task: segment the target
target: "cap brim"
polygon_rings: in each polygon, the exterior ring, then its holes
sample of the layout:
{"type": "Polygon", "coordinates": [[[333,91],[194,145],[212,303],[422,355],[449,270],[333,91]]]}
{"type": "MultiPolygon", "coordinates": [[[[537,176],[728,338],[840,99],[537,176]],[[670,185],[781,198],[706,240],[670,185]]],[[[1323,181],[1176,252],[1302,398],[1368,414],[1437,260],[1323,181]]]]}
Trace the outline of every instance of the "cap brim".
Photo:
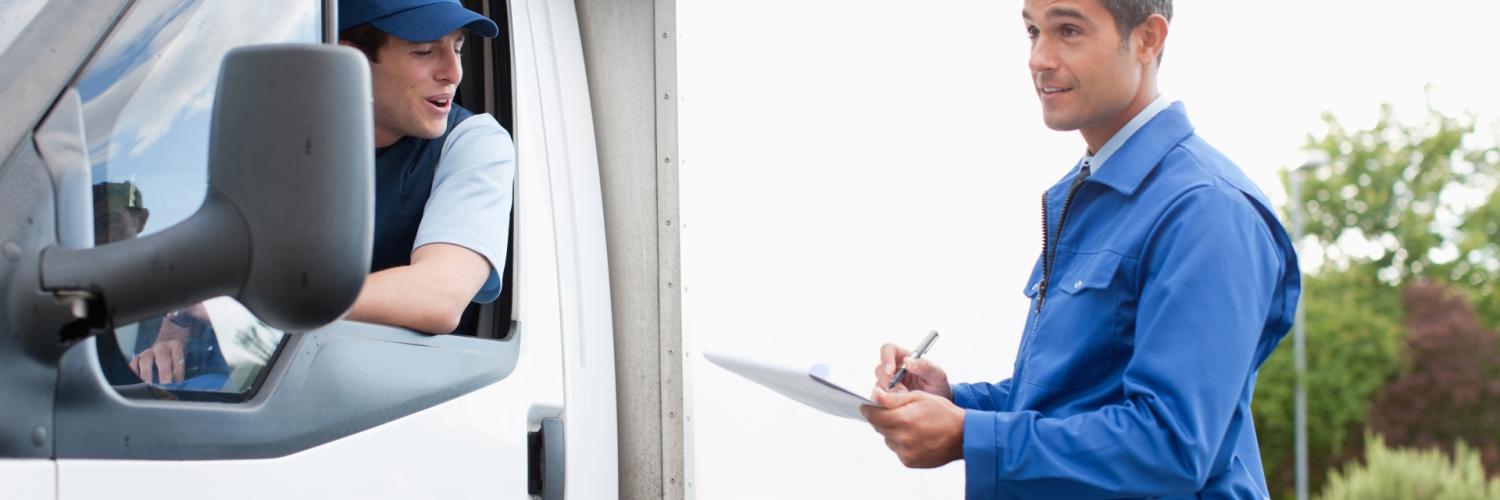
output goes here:
{"type": "Polygon", "coordinates": [[[427,42],[435,40],[461,28],[466,28],[475,34],[489,38],[497,36],[499,32],[499,26],[491,20],[456,3],[441,2],[400,12],[372,20],[370,24],[390,35],[412,42],[427,42]]]}

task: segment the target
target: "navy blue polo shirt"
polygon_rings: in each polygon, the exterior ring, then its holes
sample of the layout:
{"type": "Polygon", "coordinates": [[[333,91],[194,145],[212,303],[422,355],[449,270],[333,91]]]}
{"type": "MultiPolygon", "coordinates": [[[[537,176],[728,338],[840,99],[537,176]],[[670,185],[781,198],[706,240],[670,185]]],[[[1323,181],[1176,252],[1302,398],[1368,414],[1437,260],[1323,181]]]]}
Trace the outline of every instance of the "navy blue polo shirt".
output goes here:
{"type": "Polygon", "coordinates": [[[515,167],[515,151],[509,135],[489,114],[476,114],[455,104],[449,112],[445,134],[435,139],[404,137],[393,144],[376,150],[375,222],[371,272],[410,264],[412,252],[418,247],[432,243],[447,243],[467,248],[484,257],[490,265],[489,277],[473,301],[486,304],[498,297],[501,287],[499,272],[503,267],[506,254],[515,167]]]}

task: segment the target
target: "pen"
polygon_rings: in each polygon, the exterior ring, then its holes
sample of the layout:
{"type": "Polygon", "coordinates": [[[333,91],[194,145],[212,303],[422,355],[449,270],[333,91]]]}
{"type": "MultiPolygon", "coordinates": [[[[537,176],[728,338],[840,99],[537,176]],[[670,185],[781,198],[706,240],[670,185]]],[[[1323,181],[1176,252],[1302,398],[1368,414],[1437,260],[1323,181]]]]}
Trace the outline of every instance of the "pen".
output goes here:
{"type": "MultiPolygon", "coordinates": [[[[938,337],[938,331],[932,330],[921,343],[916,350],[908,359],[918,359],[926,353],[938,337]]],[[[896,371],[893,377],[888,384],[887,391],[892,390],[905,374],[906,370],[906,363],[903,363],[901,367],[896,371]]]]}

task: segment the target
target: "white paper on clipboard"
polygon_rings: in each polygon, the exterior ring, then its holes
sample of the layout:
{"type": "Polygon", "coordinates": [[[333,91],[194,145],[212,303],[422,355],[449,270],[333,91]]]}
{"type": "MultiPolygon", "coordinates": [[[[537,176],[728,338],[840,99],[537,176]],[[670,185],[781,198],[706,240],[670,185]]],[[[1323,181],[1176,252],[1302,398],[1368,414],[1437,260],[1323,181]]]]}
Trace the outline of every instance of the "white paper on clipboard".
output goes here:
{"type": "Polygon", "coordinates": [[[826,365],[820,364],[805,368],[775,364],[727,354],[705,352],[704,357],[715,364],[783,395],[813,408],[835,416],[865,421],[858,408],[863,405],[877,405],[873,401],[830,380],[830,370],[826,365]]]}

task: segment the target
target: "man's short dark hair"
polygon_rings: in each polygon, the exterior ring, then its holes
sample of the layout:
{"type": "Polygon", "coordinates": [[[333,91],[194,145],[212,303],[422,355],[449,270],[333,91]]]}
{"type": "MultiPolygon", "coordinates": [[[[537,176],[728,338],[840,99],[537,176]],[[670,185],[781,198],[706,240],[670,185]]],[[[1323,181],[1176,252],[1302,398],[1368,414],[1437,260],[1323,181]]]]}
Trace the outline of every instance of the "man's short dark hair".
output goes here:
{"type": "Polygon", "coordinates": [[[364,53],[371,63],[378,63],[378,52],[387,42],[389,35],[368,23],[355,26],[339,33],[340,42],[348,42],[364,53]]]}
{"type": "MultiPolygon", "coordinates": [[[[1129,38],[1132,31],[1152,15],[1159,14],[1169,21],[1172,17],[1172,0],[1100,0],[1114,18],[1116,26],[1122,40],[1122,49],[1129,38]]],[[[1158,63],[1161,59],[1159,54],[1158,63]]]]}

